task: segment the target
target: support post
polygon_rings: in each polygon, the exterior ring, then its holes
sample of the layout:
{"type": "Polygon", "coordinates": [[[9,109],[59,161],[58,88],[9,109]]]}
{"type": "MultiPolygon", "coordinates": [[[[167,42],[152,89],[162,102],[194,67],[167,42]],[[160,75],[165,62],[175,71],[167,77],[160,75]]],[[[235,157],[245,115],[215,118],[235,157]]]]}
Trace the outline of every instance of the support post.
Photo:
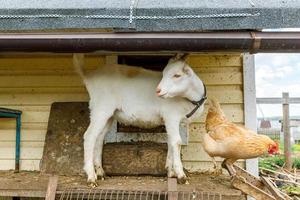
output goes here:
{"type": "Polygon", "coordinates": [[[282,93],[283,102],[282,106],[283,114],[283,124],[284,142],[284,149],[285,161],[285,165],[286,169],[290,170],[292,169],[291,150],[291,139],[290,128],[289,109],[289,93],[282,93]]]}
{"type": "Polygon", "coordinates": [[[58,177],[56,176],[51,176],[49,179],[46,195],[45,200],[55,200],[56,191],[58,183],[58,177]]]}
{"type": "Polygon", "coordinates": [[[15,156],[15,172],[19,172],[20,168],[20,151],[21,135],[21,114],[17,114],[16,119],[16,139],[15,156]]]}
{"type": "Polygon", "coordinates": [[[175,178],[168,178],[168,200],[176,200],[178,199],[177,184],[177,179],[175,178]]]}
{"type": "MultiPolygon", "coordinates": [[[[253,55],[247,53],[243,54],[243,76],[244,82],[243,80],[244,88],[244,108],[245,126],[250,129],[256,132],[257,131],[256,116],[257,118],[256,111],[256,93],[255,76],[254,55],[253,55]]],[[[254,159],[247,159],[246,162],[246,170],[251,174],[255,176],[258,176],[259,172],[258,167],[258,159],[256,158],[254,159]]]]}

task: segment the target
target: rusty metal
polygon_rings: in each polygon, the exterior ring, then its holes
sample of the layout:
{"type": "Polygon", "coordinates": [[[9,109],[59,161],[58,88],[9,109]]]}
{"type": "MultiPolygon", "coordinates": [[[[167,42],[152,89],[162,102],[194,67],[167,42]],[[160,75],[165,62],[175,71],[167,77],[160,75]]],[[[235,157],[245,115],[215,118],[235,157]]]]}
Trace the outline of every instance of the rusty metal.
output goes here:
{"type": "Polygon", "coordinates": [[[255,199],[270,200],[289,200],[292,199],[288,197],[281,194],[279,190],[273,186],[271,182],[264,178],[259,178],[252,175],[243,169],[235,165],[229,165],[223,162],[222,166],[226,169],[232,177],[231,182],[232,186],[240,190],[246,194],[251,196],[255,198],[255,199]]]}
{"type": "Polygon", "coordinates": [[[261,39],[259,36],[258,38],[255,32],[250,32],[251,37],[253,40],[253,44],[251,49],[250,52],[252,54],[256,53],[260,48],[261,44],[261,39]]]}
{"type": "Polygon", "coordinates": [[[216,52],[220,51],[235,52],[249,52],[254,49],[257,52],[300,52],[300,32],[251,32],[256,35],[254,39],[249,32],[244,32],[212,32],[190,33],[68,33],[64,32],[60,33],[5,33],[0,34],[0,52],[56,52],[60,53],[83,52],[136,52],[155,52],[159,51],[170,52],[176,52],[180,51],[187,52],[216,52]]]}
{"type": "Polygon", "coordinates": [[[70,188],[63,191],[58,191],[56,196],[57,196],[56,200],[86,200],[84,199],[91,200],[168,200],[168,195],[176,196],[178,200],[222,200],[222,195],[218,193],[201,192],[197,191],[192,192],[182,191],[164,191],[136,190],[130,191],[120,190],[98,189],[82,189],[70,188]]]}

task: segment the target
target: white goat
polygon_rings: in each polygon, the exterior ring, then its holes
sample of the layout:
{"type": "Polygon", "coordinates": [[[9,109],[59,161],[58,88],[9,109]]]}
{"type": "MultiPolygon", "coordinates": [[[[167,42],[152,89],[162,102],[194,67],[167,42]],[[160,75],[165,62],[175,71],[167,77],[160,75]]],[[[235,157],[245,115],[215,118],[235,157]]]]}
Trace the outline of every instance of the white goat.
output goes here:
{"type": "Polygon", "coordinates": [[[187,119],[186,115],[192,111],[196,111],[200,107],[197,113],[193,118],[200,115],[203,110],[203,106],[206,96],[205,86],[191,68],[186,64],[184,60],[177,57],[171,59],[163,71],[163,73],[146,70],[141,68],[123,65],[111,65],[103,66],[91,73],[86,73],[81,69],[84,65],[84,58],[83,54],[74,54],[74,65],[78,73],[82,77],[89,94],[90,98],[89,106],[90,110],[90,124],[84,135],[84,169],[87,174],[87,181],[92,186],[97,186],[96,182],[97,176],[104,177],[104,171],[102,167],[102,151],[104,138],[111,125],[114,118],[127,125],[132,125],[144,128],[149,128],[164,124],[168,135],[168,150],[166,163],[166,167],[169,177],[177,177],[179,182],[185,182],[186,178],[180,157],[181,141],[179,130],[180,123],[183,119],[187,119]]]}

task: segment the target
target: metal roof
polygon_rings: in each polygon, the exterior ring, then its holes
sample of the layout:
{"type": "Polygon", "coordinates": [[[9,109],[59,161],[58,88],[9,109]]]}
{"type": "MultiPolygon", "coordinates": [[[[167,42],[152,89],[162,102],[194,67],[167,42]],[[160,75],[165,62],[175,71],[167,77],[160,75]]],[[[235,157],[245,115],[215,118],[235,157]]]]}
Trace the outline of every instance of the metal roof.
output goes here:
{"type": "Polygon", "coordinates": [[[300,27],[300,0],[192,0],[125,0],[121,1],[117,0],[62,0],[0,0],[0,30],[4,31],[17,30],[61,29],[79,28],[80,29],[100,29],[107,28],[119,31],[196,31],[219,30],[253,30],[264,29],[300,27]]]}

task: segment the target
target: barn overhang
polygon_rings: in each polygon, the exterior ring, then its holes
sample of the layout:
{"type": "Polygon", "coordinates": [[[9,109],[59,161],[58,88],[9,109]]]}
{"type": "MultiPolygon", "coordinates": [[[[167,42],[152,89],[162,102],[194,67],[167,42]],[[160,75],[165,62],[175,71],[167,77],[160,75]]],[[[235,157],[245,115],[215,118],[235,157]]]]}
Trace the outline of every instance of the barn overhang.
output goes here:
{"type": "Polygon", "coordinates": [[[298,0],[236,0],[232,1],[216,0],[203,0],[199,1],[195,0],[184,1],[164,0],[123,0],[121,4],[119,0],[99,0],[95,1],[79,0],[67,0],[63,1],[59,0],[25,0],[0,0],[0,31],[19,31],[71,29],[105,29],[114,30],[114,32],[123,31],[151,32],[180,31],[190,32],[195,31],[236,30],[254,30],[299,27],[300,21],[300,5],[298,0]]]}
{"type": "Polygon", "coordinates": [[[61,53],[84,52],[100,52],[104,53],[117,52],[181,52],[246,52],[254,53],[261,52],[265,53],[274,52],[281,53],[300,52],[300,32],[216,32],[194,33],[69,33],[64,32],[60,33],[14,33],[0,34],[0,52],[48,52],[61,53]]]}

